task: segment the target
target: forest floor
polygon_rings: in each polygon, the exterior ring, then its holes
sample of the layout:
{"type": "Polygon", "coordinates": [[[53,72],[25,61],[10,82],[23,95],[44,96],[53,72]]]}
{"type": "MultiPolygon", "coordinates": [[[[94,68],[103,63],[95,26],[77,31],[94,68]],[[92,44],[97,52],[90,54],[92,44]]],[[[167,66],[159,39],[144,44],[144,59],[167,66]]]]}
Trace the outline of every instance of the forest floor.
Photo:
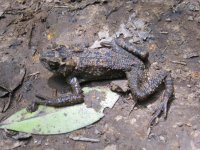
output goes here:
{"type": "MultiPolygon", "coordinates": [[[[170,106],[167,119],[160,118],[157,125],[153,127],[151,133],[148,133],[148,124],[153,111],[159,103],[162,93],[156,94],[149,103],[139,103],[129,115],[133,102],[129,100],[127,95],[122,94],[113,108],[105,111],[106,116],[91,126],[84,128],[65,134],[44,136],[42,135],[34,135],[29,139],[22,142],[23,143],[14,149],[20,149],[39,150],[43,149],[50,150],[60,150],[64,149],[73,150],[162,150],[200,150],[200,41],[200,0],[194,0],[122,0],[85,0],[72,2],[69,0],[1,0],[0,5],[0,62],[14,62],[26,68],[26,75],[22,85],[18,89],[15,93],[10,106],[6,112],[0,114],[0,120],[3,120],[29,104],[34,99],[36,93],[44,93],[50,97],[54,95],[56,87],[49,79],[53,74],[44,68],[39,61],[39,54],[53,44],[64,45],[70,47],[88,47],[97,48],[101,40],[123,35],[127,38],[131,39],[131,42],[144,48],[150,53],[149,57],[149,61],[153,68],[161,68],[171,70],[174,83],[175,94],[170,106]],[[68,136],[80,136],[100,139],[97,143],[78,141],[73,140],[68,136]],[[23,95],[19,102],[19,95],[23,95]]],[[[15,147],[16,141],[6,137],[2,129],[0,135],[0,144],[5,146],[9,144],[11,149],[15,147]]],[[[2,107],[7,99],[1,97],[0,107],[2,107]]]]}

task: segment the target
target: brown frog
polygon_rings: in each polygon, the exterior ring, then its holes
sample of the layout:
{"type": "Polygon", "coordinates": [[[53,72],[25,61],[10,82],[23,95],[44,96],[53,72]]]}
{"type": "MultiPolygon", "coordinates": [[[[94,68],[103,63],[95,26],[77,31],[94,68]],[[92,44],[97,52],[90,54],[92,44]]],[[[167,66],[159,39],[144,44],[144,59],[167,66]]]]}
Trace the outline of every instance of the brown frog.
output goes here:
{"type": "Polygon", "coordinates": [[[144,60],[148,58],[148,53],[140,49],[136,48],[128,42],[122,39],[116,39],[111,42],[102,42],[101,45],[105,48],[95,49],[89,49],[78,51],[72,50],[62,46],[56,49],[46,51],[41,54],[40,60],[44,67],[51,71],[55,73],[59,73],[63,74],[66,78],[67,83],[71,86],[72,90],[71,94],[65,97],[59,97],[56,101],[51,99],[41,100],[34,101],[27,109],[32,112],[36,110],[38,105],[44,105],[57,107],[73,105],[75,104],[84,102],[84,97],[80,85],[80,83],[88,81],[114,79],[127,78],[132,95],[139,101],[144,101],[157,90],[159,86],[163,83],[165,84],[165,89],[162,101],[158,108],[156,110],[153,117],[152,122],[156,118],[163,113],[166,118],[167,114],[167,109],[168,103],[170,99],[173,94],[173,81],[169,71],[161,70],[157,75],[152,77],[149,79],[144,81],[143,78],[145,70],[144,60]]]}

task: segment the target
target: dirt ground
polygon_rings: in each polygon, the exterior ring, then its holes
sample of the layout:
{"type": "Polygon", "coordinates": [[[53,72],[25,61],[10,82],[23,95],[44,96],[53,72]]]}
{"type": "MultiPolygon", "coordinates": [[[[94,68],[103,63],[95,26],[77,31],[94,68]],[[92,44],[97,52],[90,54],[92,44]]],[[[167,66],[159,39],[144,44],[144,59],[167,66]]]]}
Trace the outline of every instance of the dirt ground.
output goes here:
{"type": "MultiPolygon", "coordinates": [[[[150,54],[149,61],[153,69],[162,68],[171,70],[174,81],[175,95],[169,109],[168,117],[166,120],[161,117],[158,124],[153,128],[148,139],[148,123],[151,117],[151,114],[156,107],[160,100],[162,93],[155,95],[150,102],[138,104],[129,116],[129,113],[132,108],[132,101],[128,100],[128,96],[123,94],[112,109],[106,110],[105,117],[96,123],[88,127],[66,134],[50,136],[44,136],[32,135],[31,139],[23,141],[23,144],[15,149],[20,149],[38,150],[42,149],[51,150],[61,150],[65,149],[72,150],[161,150],[200,150],[200,41],[200,0],[89,0],[76,1],[64,0],[1,0],[0,5],[0,62],[13,62],[25,66],[26,70],[26,75],[22,86],[16,91],[10,107],[6,112],[0,114],[1,121],[12,114],[25,107],[35,98],[35,93],[44,93],[50,97],[55,95],[55,88],[61,93],[64,89],[58,89],[59,82],[55,84],[51,79],[52,73],[42,67],[39,61],[39,53],[55,44],[64,45],[68,47],[98,47],[99,41],[123,34],[126,37],[131,39],[131,42],[148,50],[150,54]],[[97,143],[70,140],[69,136],[80,136],[99,139],[97,143]],[[19,101],[19,95],[23,95],[21,99],[19,101]]],[[[1,129],[0,136],[1,143],[8,139],[5,134],[1,129]]],[[[12,140],[11,145],[17,141],[12,140]]]]}

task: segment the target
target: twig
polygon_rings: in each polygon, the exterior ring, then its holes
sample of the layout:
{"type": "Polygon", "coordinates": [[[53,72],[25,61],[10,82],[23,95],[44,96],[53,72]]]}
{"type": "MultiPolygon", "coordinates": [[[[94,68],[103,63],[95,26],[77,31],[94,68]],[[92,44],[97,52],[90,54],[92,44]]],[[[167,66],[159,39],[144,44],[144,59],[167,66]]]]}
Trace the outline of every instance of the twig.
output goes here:
{"type": "Polygon", "coordinates": [[[151,130],[152,132],[152,127],[148,127],[147,132],[147,138],[150,138],[151,130]]]}
{"type": "Polygon", "coordinates": [[[8,117],[5,115],[1,115],[0,122],[6,118],[8,117]]]}
{"type": "Polygon", "coordinates": [[[40,74],[39,70],[38,72],[32,73],[27,76],[35,76],[39,74],[40,74]]]}
{"type": "Polygon", "coordinates": [[[53,7],[55,8],[66,8],[70,10],[71,11],[82,10],[91,5],[99,4],[102,3],[98,0],[94,0],[96,1],[92,1],[88,3],[83,3],[81,6],[81,4],[73,6],[71,5],[57,5],[53,7]]]}
{"type": "Polygon", "coordinates": [[[69,6],[67,5],[57,5],[53,7],[57,8],[69,8],[69,6]]]}
{"type": "Polygon", "coordinates": [[[42,100],[48,100],[52,98],[49,98],[49,97],[38,94],[37,94],[34,96],[42,100]]]}
{"type": "Polygon", "coordinates": [[[21,101],[21,100],[23,96],[22,94],[19,94],[17,100],[16,99],[17,102],[21,101]]]}
{"type": "Polygon", "coordinates": [[[31,24],[31,30],[30,31],[28,44],[29,50],[31,47],[32,43],[32,39],[33,31],[35,27],[34,23],[32,26],[31,24]]]}
{"type": "Polygon", "coordinates": [[[134,102],[134,103],[131,108],[131,109],[128,114],[129,117],[130,115],[134,109],[137,103],[138,102],[134,102]]]}
{"type": "Polygon", "coordinates": [[[13,96],[12,92],[10,93],[9,94],[9,98],[7,103],[5,104],[3,109],[2,112],[5,112],[9,107],[11,103],[12,96],[13,96]]]}
{"type": "Polygon", "coordinates": [[[117,7],[116,7],[110,10],[108,14],[106,14],[106,19],[108,19],[110,15],[118,10],[121,6],[117,7]]]}
{"type": "MultiPolygon", "coordinates": [[[[11,92],[10,90],[5,87],[4,87],[0,85],[0,88],[8,92],[8,93],[11,92]]],[[[6,92],[6,94],[7,94],[7,93],[6,92]]]]}
{"type": "Polygon", "coordinates": [[[169,61],[176,64],[187,65],[185,62],[175,61],[169,61]]]}
{"type": "Polygon", "coordinates": [[[162,34],[168,34],[168,32],[164,31],[159,32],[162,34]]]}
{"type": "Polygon", "coordinates": [[[166,52],[167,48],[168,47],[165,47],[162,53],[163,54],[166,52]]]}
{"type": "Polygon", "coordinates": [[[101,141],[98,139],[88,138],[84,137],[80,137],[76,136],[78,137],[73,137],[69,136],[70,139],[77,141],[91,142],[96,143],[101,141]]]}
{"type": "Polygon", "coordinates": [[[27,76],[30,80],[31,77],[33,77],[33,79],[37,79],[39,74],[41,73],[39,72],[34,72],[36,73],[32,73],[27,76]]]}
{"type": "Polygon", "coordinates": [[[12,20],[7,24],[5,29],[4,30],[1,34],[2,35],[6,33],[8,29],[8,27],[15,23],[15,21],[18,19],[14,19],[12,20]]]}

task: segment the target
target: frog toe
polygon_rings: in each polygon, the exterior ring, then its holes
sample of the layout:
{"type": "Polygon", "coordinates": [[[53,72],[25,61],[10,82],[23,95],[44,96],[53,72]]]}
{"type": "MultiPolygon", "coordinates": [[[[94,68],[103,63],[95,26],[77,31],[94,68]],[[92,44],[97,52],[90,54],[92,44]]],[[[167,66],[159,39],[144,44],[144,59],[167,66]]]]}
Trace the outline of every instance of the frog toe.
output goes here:
{"type": "Polygon", "coordinates": [[[34,112],[38,109],[38,105],[34,102],[33,102],[25,109],[29,112],[34,112]]]}
{"type": "Polygon", "coordinates": [[[152,119],[150,121],[149,125],[152,126],[155,124],[157,118],[159,118],[163,113],[164,118],[166,118],[167,117],[168,103],[167,101],[163,101],[165,102],[161,102],[161,103],[157,108],[156,110],[155,108],[155,110],[152,115],[153,115],[152,119]]]}

